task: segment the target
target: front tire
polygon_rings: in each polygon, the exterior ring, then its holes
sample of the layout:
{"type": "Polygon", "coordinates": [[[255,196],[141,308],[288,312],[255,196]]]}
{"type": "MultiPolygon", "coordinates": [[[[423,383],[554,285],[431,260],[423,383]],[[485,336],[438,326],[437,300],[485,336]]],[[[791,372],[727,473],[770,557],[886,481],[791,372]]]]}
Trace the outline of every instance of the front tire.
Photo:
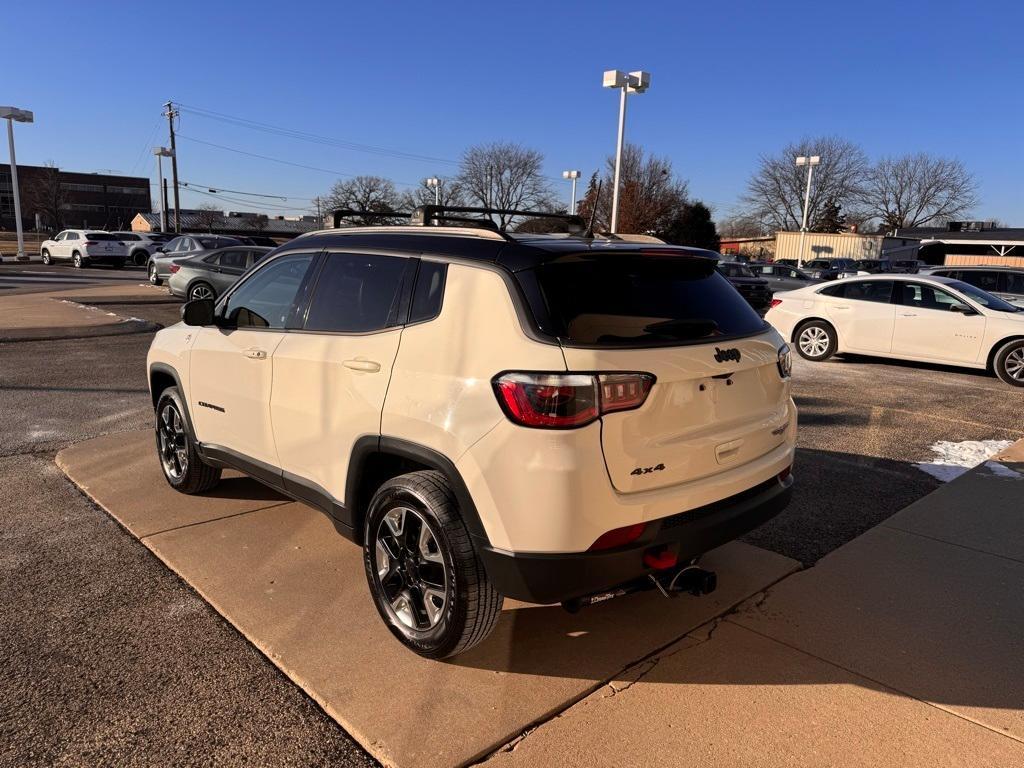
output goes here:
{"type": "Polygon", "coordinates": [[[43,250],[41,253],[41,257],[43,265],[51,265],[52,261],[50,254],[48,250],[43,250]]]}
{"type": "Polygon", "coordinates": [[[157,286],[162,285],[162,280],[158,277],[156,263],[151,262],[148,269],[148,277],[150,284],[157,286]]]}
{"type": "Polygon", "coordinates": [[[203,462],[195,448],[195,442],[190,432],[182,399],[177,387],[170,387],[161,392],[156,411],[156,442],[158,458],[165,478],[171,487],[184,494],[196,494],[210,490],[220,481],[221,469],[209,466],[203,462]]]}
{"type": "Polygon", "coordinates": [[[1018,339],[1005,344],[996,352],[993,362],[994,371],[1001,381],[1015,387],[1024,387],[1024,339],[1018,339]]]}
{"type": "Polygon", "coordinates": [[[798,353],[805,359],[817,362],[828,360],[837,350],[837,338],[835,330],[829,323],[819,320],[812,320],[800,325],[794,335],[794,339],[798,353]]]}
{"type": "Polygon", "coordinates": [[[132,254],[132,263],[136,266],[145,266],[149,259],[149,254],[145,251],[137,251],[132,254]]]}
{"type": "Polygon", "coordinates": [[[370,590],[379,613],[395,637],[412,651],[426,658],[439,659],[454,656],[476,645],[488,636],[498,621],[504,597],[492,586],[474,549],[451,488],[443,474],[435,471],[420,471],[400,476],[385,483],[373,496],[364,526],[364,565],[370,590]]]}

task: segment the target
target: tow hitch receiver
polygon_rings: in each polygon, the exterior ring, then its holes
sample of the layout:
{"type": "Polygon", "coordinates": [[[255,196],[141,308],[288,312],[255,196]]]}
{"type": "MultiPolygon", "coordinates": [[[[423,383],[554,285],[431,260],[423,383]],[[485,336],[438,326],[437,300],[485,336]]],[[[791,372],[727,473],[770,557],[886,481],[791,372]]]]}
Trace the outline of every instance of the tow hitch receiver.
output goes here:
{"type": "Polygon", "coordinates": [[[696,596],[706,595],[715,591],[717,584],[716,572],[705,570],[693,562],[670,570],[650,573],[646,576],[624,584],[614,589],[564,601],[561,606],[570,613],[577,613],[582,607],[592,605],[637,592],[657,589],[664,597],[675,598],[681,591],[696,596]]]}

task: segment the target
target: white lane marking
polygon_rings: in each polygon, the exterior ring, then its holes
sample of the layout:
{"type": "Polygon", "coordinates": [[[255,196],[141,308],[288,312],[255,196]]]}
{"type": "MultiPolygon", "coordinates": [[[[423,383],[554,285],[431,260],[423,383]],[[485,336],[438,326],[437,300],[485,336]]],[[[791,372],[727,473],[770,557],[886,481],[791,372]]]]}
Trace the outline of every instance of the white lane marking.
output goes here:
{"type": "Polygon", "coordinates": [[[969,440],[960,442],[940,441],[929,447],[937,455],[932,461],[913,464],[919,469],[943,482],[949,482],[974,467],[987,461],[993,456],[1008,448],[1014,442],[1009,440],[991,440],[973,441],[969,440]]]}

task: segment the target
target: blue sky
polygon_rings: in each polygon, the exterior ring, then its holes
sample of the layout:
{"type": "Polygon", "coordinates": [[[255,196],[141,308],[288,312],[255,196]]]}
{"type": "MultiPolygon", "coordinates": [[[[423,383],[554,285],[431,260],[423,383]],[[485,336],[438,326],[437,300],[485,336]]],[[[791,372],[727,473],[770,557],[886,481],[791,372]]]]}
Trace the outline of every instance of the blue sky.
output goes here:
{"type": "MultiPolygon", "coordinates": [[[[724,215],[732,209],[759,157],[804,136],[836,134],[861,144],[870,156],[921,151],[960,158],[979,179],[981,203],[974,214],[1024,226],[1023,3],[734,2],[444,3],[249,2],[91,3],[48,0],[7,4],[3,21],[20,33],[3,37],[0,102],[35,110],[36,124],[17,127],[18,160],[31,165],[51,161],[68,170],[103,170],[156,175],[150,147],[167,141],[161,106],[165,100],[341,140],[455,161],[467,145],[494,140],[515,140],[544,152],[549,176],[574,167],[588,175],[614,147],[617,98],[600,86],[603,69],[650,70],[651,91],[630,100],[628,139],[670,159],[693,193],[724,215]]],[[[180,122],[179,171],[182,179],[212,186],[289,196],[277,206],[302,208],[328,189],[338,175],[294,167],[212,147],[197,140],[348,174],[374,173],[402,183],[455,172],[454,164],[408,160],[272,135],[185,112],[180,122]]],[[[183,205],[193,206],[208,199],[186,193],[183,205]]],[[[257,206],[228,202],[234,210],[257,206]]]]}

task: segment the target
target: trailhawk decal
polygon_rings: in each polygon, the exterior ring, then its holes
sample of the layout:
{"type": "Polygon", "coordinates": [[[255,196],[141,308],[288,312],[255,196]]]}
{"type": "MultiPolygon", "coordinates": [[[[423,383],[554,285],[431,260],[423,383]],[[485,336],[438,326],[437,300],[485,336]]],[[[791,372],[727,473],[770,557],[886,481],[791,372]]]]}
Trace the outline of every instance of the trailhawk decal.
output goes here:
{"type": "Polygon", "coordinates": [[[214,410],[218,412],[225,413],[225,408],[217,405],[212,404],[202,401],[198,401],[198,405],[202,407],[208,408],[214,410]]]}

